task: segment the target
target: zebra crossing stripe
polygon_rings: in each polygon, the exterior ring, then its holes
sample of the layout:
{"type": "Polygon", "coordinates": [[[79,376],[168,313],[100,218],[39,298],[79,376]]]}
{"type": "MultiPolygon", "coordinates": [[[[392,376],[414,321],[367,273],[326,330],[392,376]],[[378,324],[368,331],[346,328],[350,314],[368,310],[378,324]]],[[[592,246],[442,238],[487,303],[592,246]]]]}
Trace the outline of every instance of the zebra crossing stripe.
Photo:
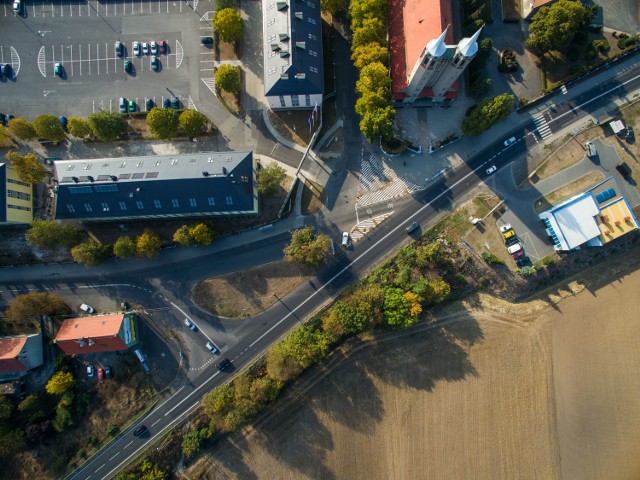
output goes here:
{"type": "Polygon", "coordinates": [[[533,116],[533,120],[536,127],[537,131],[540,135],[542,139],[544,139],[552,134],[552,132],[549,126],[545,117],[544,116],[544,112],[537,114],[533,116]]]}
{"type": "Polygon", "coordinates": [[[214,96],[218,96],[216,95],[215,86],[215,82],[214,78],[201,78],[202,81],[209,89],[214,95],[214,96]]]}
{"type": "Polygon", "coordinates": [[[372,230],[376,228],[384,221],[390,217],[395,211],[391,211],[362,221],[357,224],[352,228],[350,233],[350,237],[353,243],[356,243],[372,230]]]}

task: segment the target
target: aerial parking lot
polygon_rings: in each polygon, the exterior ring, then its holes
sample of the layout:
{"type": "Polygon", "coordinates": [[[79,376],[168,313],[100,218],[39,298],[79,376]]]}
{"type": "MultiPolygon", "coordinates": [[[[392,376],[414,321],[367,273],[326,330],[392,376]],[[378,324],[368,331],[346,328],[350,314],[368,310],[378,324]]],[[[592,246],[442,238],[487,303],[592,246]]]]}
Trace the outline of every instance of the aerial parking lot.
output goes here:
{"type": "MultiPolygon", "coordinates": [[[[6,1],[0,5],[0,24],[3,34],[0,44],[0,64],[8,64],[10,73],[2,77],[0,83],[3,99],[2,112],[32,119],[42,113],[70,116],[86,116],[100,110],[118,112],[119,97],[134,100],[139,111],[145,111],[148,105],[163,105],[165,99],[177,99],[182,107],[193,108],[194,101],[189,79],[198,76],[199,63],[202,46],[199,40],[201,35],[212,35],[211,23],[195,10],[199,2],[143,0],[42,2],[43,1],[22,1],[19,14],[13,11],[13,1],[6,1]],[[120,42],[119,52],[115,43],[120,42]]],[[[204,13],[208,9],[210,1],[200,2],[204,13]]]]}

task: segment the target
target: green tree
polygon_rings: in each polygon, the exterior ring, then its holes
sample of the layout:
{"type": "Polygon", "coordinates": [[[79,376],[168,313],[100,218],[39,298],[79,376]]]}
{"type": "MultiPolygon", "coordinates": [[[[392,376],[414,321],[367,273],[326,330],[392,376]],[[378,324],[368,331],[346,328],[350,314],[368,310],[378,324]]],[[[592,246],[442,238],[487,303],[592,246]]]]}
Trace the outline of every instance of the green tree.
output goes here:
{"type": "Polygon", "coordinates": [[[21,180],[35,185],[41,182],[46,175],[47,170],[45,168],[38,160],[33,153],[29,153],[23,156],[14,151],[9,151],[4,157],[9,160],[16,173],[21,180]]]}
{"type": "Polygon", "coordinates": [[[413,325],[417,320],[417,316],[412,315],[412,308],[415,309],[414,298],[408,298],[402,289],[393,287],[387,287],[384,291],[385,296],[384,301],[384,316],[386,324],[395,327],[400,327],[404,328],[413,325]]]}
{"type": "Polygon", "coordinates": [[[57,116],[46,114],[41,114],[34,119],[33,126],[37,135],[42,138],[56,142],[63,141],[66,135],[57,116]]]}
{"type": "Polygon", "coordinates": [[[378,137],[389,138],[393,137],[393,132],[392,128],[395,117],[395,109],[390,106],[382,108],[374,109],[367,111],[360,122],[359,126],[362,133],[368,142],[374,142],[378,137]]]}
{"type": "Polygon", "coordinates": [[[0,393],[0,422],[3,422],[11,418],[13,411],[13,405],[8,396],[0,393]]]}
{"type": "Polygon", "coordinates": [[[268,351],[266,361],[268,374],[270,378],[277,381],[286,382],[326,356],[329,350],[330,338],[324,331],[312,325],[303,325],[289,334],[268,351]]]}
{"type": "Polygon", "coordinates": [[[277,381],[267,376],[255,378],[251,381],[249,392],[250,398],[259,405],[263,405],[268,402],[272,401],[276,399],[282,387],[282,382],[277,381]]]}
{"type": "Polygon", "coordinates": [[[178,132],[177,130],[178,126],[178,114],[175,110],[166,108],[153,108],[148,114],[146,118],[146,122],[156,139],[168,139],[176,137],[178,132]]]}
{"type": "Polygon", "coordinates": [[[369,319],[366,311],[358,310],[355,305],[350,304],[345,301],[337,301],[332,308],[333,313],[335,314],[345,332],[350,333],[358,333],[366,329],[369,325],[369,319]]]}
{"type": "Polygon", "coordinates": [[[218,67],[215,72],[215,84],[221,89],[228,92],[237,94],[240,92],[241,82],[240,72],[239,68],[227,64],[223,64],[218,67]]]}
{"type": "Polygon", "coordinates": [[[488,129],[496,123],[509,115],[513,110],[515,103],[515,96],[508,94],[502,94],[495,97],[486,99],[482,101],[470,109],[463,121],[462,126],[462,132],[466,135],[470,135],[474,136],[479,135],[488,129]]]}
{"type": "Polygon", "coordinates": [[[327,235],[315,235],[313,227],[305,227],[291,233],[292,237],[291,243],[284,249],[285,261],[290,262],[301,262],[316,267],[326,259],[330,251],[331,241],[327,235]]]}
{"type": "Polygon", "coordinates": [[[121,258],[130,258],[136,254],[136,244],[134,240],[129,236],[122,236],[118,238],[113,247],[113,252],[116,257],[121,258]]]}
{"type": "Polygon", "coordinates": [[[113,250],[111,244],[103,244],[94,240],[89,240],[79,244],[71,249],[71,254],[74,261],[78,263],[84,263],[88,266],[94,267],[100,265],[105,260],[111,256],[113,250]]]}
{"type": "Polygon", "coordinates": [[[236,42],[242,38],[244,24],[239,12],[232,8],[226,8],[217,12],[214,18],[213,25],[214,30],[222,41],[232,43],[236,42]]]}
{"type": "Polygon", "coordinates": [[[23,453],[26,447],[25,436],[21,430],[15,429],[0,437],[0,457],[7,458],[19,453],[23,453]]]}
{"type": "Polygon", "coordinates": [[[145,459],[142,464],[140,468],[141,475],[139,476],[139,480],[166,480],[169,478],[168,473],[159,466],[151,462],[147,459],[145,459]]]}
{"type": "Polygon", "coordinates": [[[331,12],[329,13],[335,14],[345,9],[345,0],[321,0],[320,3],[322,11],[331,12]]]}
{"type": "Polygon", "coordinates": [[[216,387],[206,394],[203,398],[202,403],[204,411],[211,420],[214,423],[223,418],[230,411],[234,408],[235,396],[234,390],[229,384],[216,387]]]}
{"type": "Polygon", "coordinates": [[[208,225],[204,223],[199,223],[189,229],[189,234],[192,239],[196,243],[200,245],[209,245],[213,241],[215,234],[212,228],[208,225]]]}
{"type": "Polygon", "coordinates": [[[275,162],[272,162],[258,171],[257,176],[256,185],[259,192],[264,195],[271,195],[275,193],[283,180],[286,178],[286,172],[284,168],[275,162]]]}
{"type": "Polygon", "coordinates": [[[366,44],[357,46],[353,50],[351,58],[358,70],[362,70],[367,65],[374,63],[380,63],[387,66],[389,59],[389,54],[387,48],[376,42],[372,42],[366,44]]]}
{"type": "Polygon", "coordinates": [[[215,10],[218,11],[228,8],[232,8],[236,9],[238,7],[237,0],[214,0],[215,10]]]}
{"type": "Polygon", "coordinates": [[[53,428],[58,432],[62,432],[67,430],[74,426],[75,424],[71,409],[73,403],[74,397],[71,392],[66,392],[62,397],[56,406],[54,419],[52,423],[53,428]]]}
{"type": "Polygon", "coordinates": [[[90,114],[88,118],[89,124],[94,135],[102,141],[113,141],[119,138],[125,132],[126,124],[121,114],[104,111],[101,111],[90,114]]]}
{"type": "Polygon", "coordinates": [[[349,15],[351,18],[351,25],[352,31],[354,31],[362,26],[365,19],[376,18],[380,19],[384,22],[386,22],[388,10],[388,0],[354,0],[349,2],[349,15]]]}
{"type": "Polygon", "coordinates": [[[37,134],[31,122],[22,117],[17,117],[9,120],[8,125],[8,129],[12,135],[22,140],[30,140],[36,138],[37,134]]]}
{"type": "Polygon", "coordinates": [[[183,246],[189,246],[193,244],[194,240],[190,232],[190,228],[186,225],[183,225],[175,231],[173,237],[173,241],[183,246]]]}
{"type": "Polygon", "coordinates": [[[68,127],[69,133],[73,136],[77,138],[83,139],[88,137],[92,134],[92,130],[89,122],[79,117],[70,117],[68,120],[68,127]]]}
{"type": "Polygon", "coordinates": [[[63,299],[56,294],[40,292],[32,292],[16,296],[5,312],[5,316],[7,320],[15,322],[23,322],[28,321],[35,322],[39,322],[41,315],[52,315],[66,311],[66,305],[63,299]]]}
{"type": "Polygon", "coordinates": [[[377,43],[383,45],[386,43],[387,30],[383,19],[377,18],[365,18],[363,21],[361,26],[353,31],[352,48],[355,48],[372,43],[377,43]]]}
{"type": "Polygon", "coordinates": [[[365,66],[360,72],[360,76],[356,84],[356,91],[362,95],[367,92],[375,92],[384,97],[388,97],[390,90],[391,80],[388,69],[380,62],[375,62],[365,66]]]}
{"type": "Polygon", "coordinates": [[[71,372],[56,372],[50,379],[46,385],[46,391],[51,395],[61,395],[73,388],[75,384],[75,380],[71,372]]]}
{"type": "Polygon", "coordinates": [[[27,231],[25,236],[28,243],[37,247],[45,249],[53,249],[61,246],[70,249],[77,245],[80,241],[80,232],[74,227],[70,225],[64,225],[52,220],[46,220],[34,219],[29,230],[27,231]]]}
{"type": "Polygon", "coordinates": [[[543,55],[550,51],[558,49],[568,44],[579,30],[587,26],[589,20],[589,9],[582,5],[581,1],[567,0],[560,0],[550,6],[541,7],[533,17],[529,27],[529,38],[526,43],[540,54],[543,55]]]}
{"type": "Polygon", "coordinates": [[[158,234],[149,229],[145,229],[143,233],[136,238],[136,253],[138,257],[145,258],[154,258],[158,255],[161,245],[161,240],[158,234]]]}
{"type": "Polygon", "coordinates": [[[355,112],[362,117],[366,116],[370,112],[374,112],[382,110],[390,106],[389,98],[376,91],[366,91],[357,99],[355,107],[355,112]]]}
{"type": "Polygon", "coordinates": [[[211,438],[213,434],[213,430],[206,426],[199,429],[190,431],[183,436],[182,447],[183,452],[187,458],[190,458],[198,452],[201,448],[203,443],[207,440],[211,438]]]}
{"type": "Polygon", "coordinates": [[[195,110],[184,110],[179,117],[179,123],[182,128],[189,137],[195,137],[202,134],[204,131],[205,126],[208,120],[205,115],[195,110]]]}
{"type": "Polygon", "coordinates": [[[426,301],[430,303],[438,303],[443,301],[451,294],[451,289],[450,284],[441,278],[437,278],[429,281],[428,280],[427,287],[422,295],[421,293],[422,298],[426,301]]]}

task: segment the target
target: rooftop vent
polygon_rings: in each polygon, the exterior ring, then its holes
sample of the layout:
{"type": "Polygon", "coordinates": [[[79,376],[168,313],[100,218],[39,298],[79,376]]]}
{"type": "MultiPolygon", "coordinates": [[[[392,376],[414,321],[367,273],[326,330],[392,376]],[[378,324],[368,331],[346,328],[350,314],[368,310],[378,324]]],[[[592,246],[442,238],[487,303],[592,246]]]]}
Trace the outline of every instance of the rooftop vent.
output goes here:
{"type": "Polygon", "coordinates": [[[72,181],[76,183],[80,180],[77,179],[79,178],[74,176],[70,178],[72,179],[72,181]]]}
{"type": "Polygon", "coordinates": [[[303,20],[304,18],[303,12],[295,12],[295,17],[298,19],[303,20]]]}
{"type": "Polygon", "coordinates": [[[94,182],[94,177],[90,176],[87,177],[87,178],[90,182],[94,182]]]}
{"type": "Polygon", "coordinates": [[[281,50],[280,53],[280,57],[283,58],[289,57],[289,53],[290,54],[288,50],[281,50]]]}
{"type": "Polygon", "coordinates": [[[287,9],[288,7],[288,2],[283,0],[278,0],[276,6],[277,4],[277,10],[282,11],[287,9]]]}
{"type": "Polygon", "coordinates": [[[203,171],[202,174],[204,177],[208,177],[209,176],[209,172],[207,171],[203,171]]]}
{"type": "Polygon", "coordinates": [[[290,38],[288,33],[279,33],[279,38],[280,42],[287,42],[289,39],[290,38]]]}
{"type": "Polygon", "coordinates": [[[270,46],[272,51],[278,51],[280,48],[280,46],[276,43],[272,43],[270,46]]]}
{"type": "Polygon", "coordinates": [[[112,181],[117,181],[118,179],[118,177],[113,175],[111,175],[110,178],[112,181]]]}
{"type": "Polygon", "coordinates": [[[227,175],[228,171],[227,171],[226,167],[222,167],[222,173],[225,175],[227,175]]]}

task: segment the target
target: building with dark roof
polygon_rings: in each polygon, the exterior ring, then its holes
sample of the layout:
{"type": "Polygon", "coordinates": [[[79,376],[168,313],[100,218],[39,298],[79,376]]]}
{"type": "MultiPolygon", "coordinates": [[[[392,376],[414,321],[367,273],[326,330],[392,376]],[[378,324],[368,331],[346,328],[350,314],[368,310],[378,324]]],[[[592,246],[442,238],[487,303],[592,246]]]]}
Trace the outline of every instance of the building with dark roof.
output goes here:
{"type": "Polygon", "coordinates": [[[42,334],[33,334],[31,335],[13,336],[0,338],[0,380],[5,380],[18,378],[27,374],[27,372],[43,364],[43,345],[42,334]]]}
{"type": "Polygon", "coordinates": [[[31,222],[33,218],[33,187],[31,183],[25,182],[19,179],[16,172],[9,162],[0,163],[0,186],[3,190],[0,193],[0,224],[27,224],[31,222]]]}
{"type": "Polygon", "coordinates": [[[258,193],[256,186],[256,167],[252,152],[217,152],[186,154],[82,160],[56,161],[54,165],[55,187],[55,220],[106,221],[197,216],[227,216],[254,215],[259,213],[258,193]]]}
{"type": "Polygon", "coordinates": [[[321,105],[324,87],[323,77],[322,22],[321,15],[320,0],[263,0],[263,24],[264,86],[266,99],[272,109],[297,109],[314,108],[321,105]]]}
{"type": "Polygon", "coordinates": [[[124,314],[102,315],[68,319],[63,322],[54,341],[67,355],[83,354],[124,350],[136,345],[138,341],[138,317],[136,313],[130,312],[124,314]]]}

